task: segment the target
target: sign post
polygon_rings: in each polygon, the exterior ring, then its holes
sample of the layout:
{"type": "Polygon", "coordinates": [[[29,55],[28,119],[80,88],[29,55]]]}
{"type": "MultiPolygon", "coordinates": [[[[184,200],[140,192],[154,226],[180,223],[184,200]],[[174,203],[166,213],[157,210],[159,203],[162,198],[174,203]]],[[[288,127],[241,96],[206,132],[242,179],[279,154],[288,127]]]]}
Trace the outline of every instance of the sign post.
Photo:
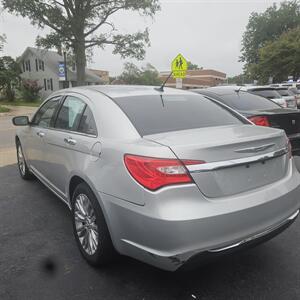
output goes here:
{"type": "Polygon", "coordinates": [[[188,64],[186,59],[180,54],[178,54],[172,62],[172,64],[171,66],[173,78],[176,79],[176,88],[178,88],[182,89],[182,79],[186,77],[186,72],[188,68],[188,64]]]}

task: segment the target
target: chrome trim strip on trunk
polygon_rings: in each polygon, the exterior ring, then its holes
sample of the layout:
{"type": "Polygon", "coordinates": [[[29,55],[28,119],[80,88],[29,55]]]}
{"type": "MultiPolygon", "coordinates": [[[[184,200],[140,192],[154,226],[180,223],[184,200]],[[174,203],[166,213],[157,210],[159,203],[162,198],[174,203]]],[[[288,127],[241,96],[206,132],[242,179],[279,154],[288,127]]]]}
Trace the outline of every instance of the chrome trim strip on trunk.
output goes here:
{"type": "Polygon", "coordinates": [[[213,252],[213,253],[225,251],[242,245],[248,242],[252,241],[256,239],[264,236],[278,229],[286,224],[295,220],[299,214],[299,210],[296,211],[296,212],[282,222],[278,225],[274,227],[272,227],[262,232],[249,237],[242,240],[236,243],[220,248],[219,248],[208,250],[208,252],[213,252]]]}
{"type": "Polygon", "coordinates": [[[284,155],[288,153],[288,148],[286,147],[275,151],[263,154],[253,156],[244,158],[234,159],[226,161],[220,161],[195,165],[187,165],[186,167],[189,171],[191,173],[205,172],[217,170],[246,164],[258,162],[263,162],[270,159],[284,155]]]}

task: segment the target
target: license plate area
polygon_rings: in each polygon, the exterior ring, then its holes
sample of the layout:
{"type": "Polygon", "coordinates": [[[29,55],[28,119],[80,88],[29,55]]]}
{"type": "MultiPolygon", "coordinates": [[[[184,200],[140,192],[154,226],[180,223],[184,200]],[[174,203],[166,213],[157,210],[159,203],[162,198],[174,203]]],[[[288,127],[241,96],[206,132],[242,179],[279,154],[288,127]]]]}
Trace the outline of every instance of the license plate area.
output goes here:
{"type": "Polygon", "coordinates": [[[213,171],[191,174],[202,193],[208,197],[213,198],[228,196],[244,192],[264,186],[275,182],[283,178],[287,172],[287,155],[274,158],[263,161],[255,162],[226,168],[213,171]]]}

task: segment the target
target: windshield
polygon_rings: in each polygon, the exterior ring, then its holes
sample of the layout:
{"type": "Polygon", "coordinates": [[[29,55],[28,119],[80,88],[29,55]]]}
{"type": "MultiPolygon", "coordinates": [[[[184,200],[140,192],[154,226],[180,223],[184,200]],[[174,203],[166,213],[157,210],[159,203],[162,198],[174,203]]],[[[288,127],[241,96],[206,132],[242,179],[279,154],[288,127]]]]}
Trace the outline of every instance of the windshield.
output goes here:
{"type": "Polygon", "coordinates": [[[264,98],[247,92],[240,91],[229,95],[225,95],[221,96],[221,98],[225,104],[235,109],[244,111],[251,110],[260,110],[277,109],[280,107],[279,106],[270,100],[264,98]]]}
{"type": "Polygon", "coordinates": [[[199,95],[152,95],[150,96],[138,96],[115,98],[115,102],[121,107],[137,130],[142,136],[147,135],[166,132],[183,130],[206,127],[240,124],[243,123],[227,109],[199,95]]]}
{"type": "Polygon", "coordinates": [[[277,99],[281,98],[281,96],[276,90],[270,89],[266,89],[264,90],[255,90],[249,91],[252,93],[256,95],[258,95],[264,97],[268,99],[277,99]]]}

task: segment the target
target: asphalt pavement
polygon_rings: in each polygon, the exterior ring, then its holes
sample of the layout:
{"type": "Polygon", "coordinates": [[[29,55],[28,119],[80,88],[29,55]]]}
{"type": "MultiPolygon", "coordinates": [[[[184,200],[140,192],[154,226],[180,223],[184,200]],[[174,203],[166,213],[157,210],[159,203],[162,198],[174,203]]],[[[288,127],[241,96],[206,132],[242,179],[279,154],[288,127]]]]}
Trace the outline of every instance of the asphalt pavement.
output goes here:
{"type": "Polygon", "coordinates": [[[206,266],[201,267],[186,273],[168,273],[129,258],[123,257],[112,265],[104,268],[96,269],[88,265],[81,256],[73,238],[70,214],[66,205],[64,204],[37,180],[28,182],[20,179],[16,166],[12,165],[0,168],[0,241],[0,299],[118,299],[151,299],[155,300],[166,299],[300,299],[300,223],[299,219],[286,231],[272,240],[258,247],[236,255],[227,257],[206,266]]]}

